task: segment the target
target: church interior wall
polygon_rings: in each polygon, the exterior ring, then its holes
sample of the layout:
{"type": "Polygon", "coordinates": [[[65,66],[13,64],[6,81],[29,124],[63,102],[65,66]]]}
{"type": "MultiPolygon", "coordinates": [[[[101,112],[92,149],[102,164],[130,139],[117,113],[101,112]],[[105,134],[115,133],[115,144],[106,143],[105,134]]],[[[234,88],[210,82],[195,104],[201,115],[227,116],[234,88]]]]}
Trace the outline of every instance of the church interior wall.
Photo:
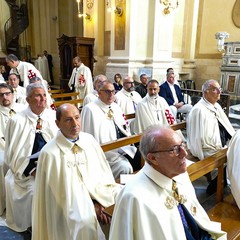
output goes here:
{"type": "MultiPolygon", "coordinates": [[[[126,30],[125,33],[125,46],[124,50],[115,50],[114,46],[115,32],[115,21],[116,15],[112,12],[107,11],[106,0],[93,1],[94,3],[93,7],[88,9],[86,0],[83,1],[83,9],[92,16],[92,20],[80,19],[77,16],[77,5],[76,1],[53,0],[44,0],[44,5],[36,0],[30,0],[29,7],[30,25],[26,32],[24,37],[31,48],[32,57],[35,57],[45,49],[52,54],[54,66],[53,71],[57,83],[59,80],[59,58],[57,40],[63,34],[70,36],[95,37],[94,57],[96,61],[94,65],[94,75],[107,73],[110,78],[117,72],[127,75],[131,74],[138,80],[139,69],[151,67],[153,72],[152,76],[161,82],[165,79],[165,69],[172,66],[176,69],[176,74],[186,71],[191,71],[191,76],[196,82],[197,88],[201,87],[202,82],[210,78],[210,77],[220,81],[221,53],[217,52],[215,33],[221,31],[225,31],[229,33],[230,37],[224,41],[239,41],[239,29],[234,24],[232,20],[232,11],[235,0],[191,0],[185,0],[179,1],[179,6],[168,15],[163,17],[159,4],[159,0],[149,0],[145,1],[133,0],[125,1],[126,5],[124,6],[126,30]],[[160,19],[166,23],[166,32],[169,27],[173,23],[172,35],[167,39],[162,31],[165,24],[157,28],[160,19]],[[169,58],[165,44],[169,44],[171,42],[169,58]],[[162,38],[157,39],[156,30],[160,31],[162,38]]],[[[4,40],[4,31],[3,27],[9,15],[9,8],[4,0],[1,0],[1,10],[0,21],[2,24],[0,35],[0,54],[5,56],[6,52],[4,40]]],[[[113,6],[117,1],[111,0],[113,6]]]]}

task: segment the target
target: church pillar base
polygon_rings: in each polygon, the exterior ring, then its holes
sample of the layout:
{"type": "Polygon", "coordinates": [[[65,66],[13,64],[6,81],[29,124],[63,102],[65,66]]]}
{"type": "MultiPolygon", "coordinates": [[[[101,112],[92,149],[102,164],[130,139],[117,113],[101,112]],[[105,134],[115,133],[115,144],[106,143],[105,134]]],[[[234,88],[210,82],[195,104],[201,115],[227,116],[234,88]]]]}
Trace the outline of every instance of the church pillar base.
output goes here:
{"type": "MultiPolygon", "coordinates": [[[[186,60],[185,58],[184,63],[182,67],[182,75],[183,75],[181,80],[184,80],[189,79],[194,80],[196,79],[196,75],[195,70],[196,69],[195,60],[187,59],[186,60]]],[[[179,75],[181,75],[180,73],[179,75]]]]}
{"type": "Polygon", "coordinates": [[[123,78],[127,76],[132,76],[135,81],[139,82],[139,77],[142,73],[146,73],[151,79],[155,79],[159,81],[159,83],[161,83],[165,81],[166,77],[166,69],[172,66],[174,61],[170,60],[166,60],[162,61],[162,60],[153,61],[153,59],[137,60],[130,60],[127,58],[111,58],[113,57],[109,58],[110,62],[106,64],[106,74],[107,78],[112,79],[114,79],[114,75],[117,73],[121,74],[123,78]]]}

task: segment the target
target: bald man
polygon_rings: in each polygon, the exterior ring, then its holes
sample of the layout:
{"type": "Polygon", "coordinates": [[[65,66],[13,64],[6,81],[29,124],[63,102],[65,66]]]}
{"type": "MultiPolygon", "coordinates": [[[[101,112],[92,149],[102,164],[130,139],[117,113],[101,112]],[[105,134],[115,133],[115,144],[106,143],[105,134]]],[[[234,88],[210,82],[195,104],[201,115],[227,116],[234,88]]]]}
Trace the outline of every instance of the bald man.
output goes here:
{"type": "Polygon", "coordinates": [[[103,212],[103,208],[114,204],[116,196],[121,189],[121,186],[115,183],[111,170],[101,148],[92,135],[81,131],[80,111],[73,105],[69,104],[64,104],[57,108],[56,117],[56,124],[59,129],[57,136],[42,149],[38,163],[38,169],[36,177],[36,185],[33,202],[33,240],[41,239],[48,240],[57,239],[61,240],[72,239],[80,239],[89,240],[106,239],[98,223],[109,224],[110,220],[103,212]]]}

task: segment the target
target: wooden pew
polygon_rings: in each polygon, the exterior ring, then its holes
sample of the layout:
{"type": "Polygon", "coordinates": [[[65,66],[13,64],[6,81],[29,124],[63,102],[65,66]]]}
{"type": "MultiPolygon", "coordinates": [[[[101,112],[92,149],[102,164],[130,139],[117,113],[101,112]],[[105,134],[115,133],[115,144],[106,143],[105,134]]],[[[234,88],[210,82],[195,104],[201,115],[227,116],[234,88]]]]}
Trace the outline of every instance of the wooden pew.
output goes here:
{"type": "Polygon", "coordinates": [[[50,94],[58,94],[63,93],[66,91],[63,89],[52,89],[48,91],[50,94]]]}
{"type": "MultiPolygon", "coordinates": [[[[125,146],[131,144],[138,143],[140,140],[142,134],[137,134],[139,135],[132,135],[132,136],[119,139],[118,139],[114,141],[109,142],[102,144],[101,145],[102,148],[104,152],[108,151],[125,146]]],[[[173,130],[177,130],[181,129],[186,128],[186,121],[178,123],[177,124],[171,125],[171,127],[173,130]]]]}
{"type": "Polygon", "coordinates": [[[78,92],[73,92],[69,93],[64,93],[52,94],[51,97],[52,99],[56,100],[56,101],[60,99],[60,100],[64,101],[62,100],[68,100],[73,98],[76,99],[79,94],[78,92]]]}
{"type": "Polygon", "coordinates": [[[56,101],[55,100],[54,105],[56,108],[61,105],[65,103],[73,104],[77,107],[78,107],[80,103],[82,106],[83,100],[84,99],[71,99],[73,100],[68,100],[56,101]]]}

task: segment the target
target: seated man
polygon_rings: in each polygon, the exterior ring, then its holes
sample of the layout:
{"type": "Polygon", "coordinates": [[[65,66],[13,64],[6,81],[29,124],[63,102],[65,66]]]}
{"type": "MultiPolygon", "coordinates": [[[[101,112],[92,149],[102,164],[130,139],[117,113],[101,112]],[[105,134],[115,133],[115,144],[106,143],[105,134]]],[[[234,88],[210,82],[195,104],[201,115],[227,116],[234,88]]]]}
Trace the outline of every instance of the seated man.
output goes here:
{"type": "Polygon", "coordinates": [[[188,116],[188,114],[192,108],[193,107],[189,104],[187,104],[184,102],[184,98],[182,92],[180,88],[177,84],[174,83],[174,74],[171,72],[167,74],[167,81],[160,86],[160,90],[159,95],[165,99],[169,105],[176,120],[177,115],[178,111],[180,113],[186,113],[188,116]]]}
{"type": "Polygon", "coordinates": [[[125,77],[123,81],[123,88],[115,94],[117,104],[121,107],[122,110],[125,115],[135,113],[136,108],[138,103],[142,100],[142,98],[139,93],[135,91],[134,81],[132,77],[125,77]]]}
{"type": "Polygon", "coordinates": [[[163,98],[158,95],[159,91],[159,84],[157,80],[150,80],[147,85],[148,94],[147,92],[147,94],[140,103],[138,103],[135,115],[135,120],[131,123],[132,131],[135,134],[139,134],[143,132],[146,128],[152,125],[157,124],[165,125],[167,124],[172,125],[175,121],[169,106],[164,98],[163,98]]]}
{"type": "Polygon", "coordinates": [[[27,101],[29,105],[25,110],[17,114],[13,117],[9,119],[5,133],[5,149],[4,153],[5,161],[9,169],[5,177],[6,197],[6,221],[8,226],[15,231],[22,232],[31,227],[32,197],[34,186],[34,178],[36,171],[36,167],[38,155],[41,149],[48,141],[54,137],[58,130],[55,124],[55,120],[56,112],[46,108],[46,92],[44,87],[42,84],[32,83],[27,86],[27,101]]]}
{"type": "Polygon", "coordinates": [[[84,99],[83,103],[83,107],[84,106],[91,102],[96,100],[98,97],[98,87],[99,83],[104,81],[108,79],[107,78],[105,75],[97,75],[94,80],[93,87],[94,85],[94,90],[90,93],[88,93],[84,99]]]}
{"type": "MultiPolygon", "coordinates": [[[[115,92],[113,84],[109,79],[105,81],[100,83],[98,91],[99,98],[95,101],[90,103],[83,107],[81,115],[82,121],[82,130],[93,135],[100,144],[116,140],[122,137],[130,136],[129,126],[124,117],[124,115],[120,107],[114,102],[115,98],[115,92]]],[[[132,167],[128,160],[132,161],[132,163],[137,165],[133,167],[139,168],[140,162],[133,160],[135,153],[137,149],[133,146],[128,146],[127,148],[128,152],[121,148],[121,149],[112,150],[105,153],[106,157],[109,162],[111,168],[115,179],[119,178],[121,173],[127,174],[133,171],[132,167]]]]}
{"type": "Polygon", "coordinates": [[[26,107],[27,106],[22,104],[14,102],[14,93],[13,88],[9,85],[5,83],[1,83],[3,84],[0,84],[0,214],[1,216],[4,211],[6,206],[5,185],[5,175],[8,169],[6,165],[5,163],[4,165],[4,154],[3,154],[5,146],[5,135],[4,135],[6,127],[8,120],[12,117],[18,112],[23,111],[26,107]]]}
{"type": "Polygon", "coordinates": [[[228,150],[227,153],[227,167],[228,177],[230,182],[230,186],[232,194],[239,208],[240,208],[240,180],[239,182],[240,176],[239,166],[240,160],[240,150],[239,152],[240,144],[240,130],[238,130],[232,138],[229,144],[228,150]]]}
{"type": "Polygon", "coordinates": [[[144,74],[144,73],[140,75],[140,82],[141,82],[136,88],[136,92],[138,92],[141,96],[143,98],[146,96],[147,92],[147,88],[148,78],[147,74],[144,74]]]}
{"type": "Polygon", "coordinates": [[[79,111],[74,105],[64,104],[57,108],[56,117],[56,123],[60,130],[57,135],[51,142],[47,143],[41,151],[38,162],[35,190],[33,200],[33,240],[54,240],[80,239],[84,240],[103,239],[103,234],[97,220],[103,224],[109,224],[110,220],[103,212],[104,207],[114,204],[116,196],[122,187],[115,183],[111,170],[101,148],[91,134],[81,132],[81,124],[79,111]],[[95,214],[94,205],[96,209],[95,214]]]}
{"type": "Polygon", "coordinates": [[[154,125],[145,131],[140,142],[140,152],[145,160],[145,164],[141,171],[136,174],[131,181],[127,183],[125,187],[120,193],[117,198],[111,224],[110,235],[110,239],[119,240],[141,240],[145,239],[149,240],[160,239],[226,239],[226,233],[220,230],[220,224],[216,226],[216,222],[211,222],[207,214],[200,204],[197,198],[193,187],[186,170],[186,159],[187,153],[185,149],[185,144],[182,139],[176,132],[169,128],[154,125]]]}
{"type": "Polygon", "coordinates": [[[194,106],[188,117],[187,122],[187,132],[188,146],[192,154],[197,157],[201,160],[215,153],[226,146],[227,141],[231,139],[235,132],[228,118],[224,112],[222,108],[217,102],[220,98],[221,90],[219,84],[216,80],[208,80],[203,84],[202,88],[203,96],[199,102],[194,106]]]}
{"type": "Polygon", "coordinates": [[[26,88],[19,85],[20,80],[18,75],[14,73],[10,73],[8,77],[8,84],[13,88],[14,92],[14,102],[20,103],[23,104],[27,104],[26,99],[26,88]]]}
{"type": "MultiPolygon", "coordinates": [[[[190,113],[187,120],[187,133],[188,147],[193,155],[201,160],[215,153],[219,150],[224,148],[235,132],[228,118],[224,112],[222,108],[217,102],[220,98],[221,90],[219,84],[216,80],[208,80],[203,84],[202,88],[203,96],[199,102],[195,104],[190,113]]],[[[207,193],[212,194],[216,188],[217,178],[210,183],[207,189],[207,193]]]]}

